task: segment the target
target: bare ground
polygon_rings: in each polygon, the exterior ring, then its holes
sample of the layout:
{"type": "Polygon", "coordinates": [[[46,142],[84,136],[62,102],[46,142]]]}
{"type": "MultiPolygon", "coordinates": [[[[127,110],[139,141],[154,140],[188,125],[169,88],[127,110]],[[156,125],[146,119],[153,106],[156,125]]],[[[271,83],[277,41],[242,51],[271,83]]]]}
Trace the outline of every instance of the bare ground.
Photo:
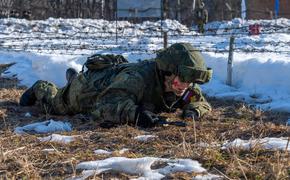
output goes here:
{"type": "MultiPolygon", "coordinates": [[[[64,179],[81,173],[75,169],[76,164],[83,161],[106,159],[108,155],[96,155],[93,151],[97,149],[103,149],[115,151],[114,156],[122,156],[133,158],[148,156],[171,158],[188,158],[199,161],[211,173],[220,175],[227,179],[290,179],[290,159],[289,152],[265,150],[257,146],[249,150],[235,149],[223,150],[217,147],[204,147],[198,146],[199,142],[210,143],[239,138],[243,139],[267,137],[289,137],[289,127],[284,125],[290,114],[267,112],[253,109],[242,103],[209,99],[213,107],[213,112],[195,123],[189,121],[187,127],[177,127],[173,126],[157,127],[150,129],[141,129],[124,125],[116,128],[106,129],[100,128],[97,123],[87,120],[82,115],[70,116],[54,116],[40,112],[39,107],[19,107],[18,102],[23,89],[16,87],[0,89],[0,179],[64,179]],[[15,127],[38,121],[46,120],[51,118],[58,120],[70,120],[74,127],[74,131],[66,134],[73,135],[82,135],[78,140],[67,145],[48,142],[40,142],[35,135],[18,136],[13,133],[15,127]],[[144,134],[151,134],[159,136],[154,141],[144,142],[138,142],[132,138],[144,134]],[[117,150],[127,148],[131,149],[123,155],[118,154],[117,150]],[[30,112],[33,117],[24,117],[25,112],[30,112]],[[48,148],[54,148],[54,152],[44,152],[48,148]]],[[[135,176],[113,172],[106,172],[93,178],[96,179],[129,179],[135,176]]],[[[189,179],[194,175],[187,173],[177,173],[169,176],[164,179],[189,179]]],[[[163,114],[168,117],[177,118],[172,114],[163,114]]]]}

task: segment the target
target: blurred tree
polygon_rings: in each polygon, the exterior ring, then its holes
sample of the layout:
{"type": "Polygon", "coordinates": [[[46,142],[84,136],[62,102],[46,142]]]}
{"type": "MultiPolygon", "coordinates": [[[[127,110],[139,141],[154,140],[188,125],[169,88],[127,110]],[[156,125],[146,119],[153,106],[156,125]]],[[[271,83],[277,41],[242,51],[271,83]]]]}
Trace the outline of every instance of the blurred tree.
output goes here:
{"type": "Polygon", "coordinates": [[[14,0],[0,0],[0,6],[1,8],[2,6],[1,11],[0,17],[9,17],[9,15],[12,9],[13,1],[14,0]]]}

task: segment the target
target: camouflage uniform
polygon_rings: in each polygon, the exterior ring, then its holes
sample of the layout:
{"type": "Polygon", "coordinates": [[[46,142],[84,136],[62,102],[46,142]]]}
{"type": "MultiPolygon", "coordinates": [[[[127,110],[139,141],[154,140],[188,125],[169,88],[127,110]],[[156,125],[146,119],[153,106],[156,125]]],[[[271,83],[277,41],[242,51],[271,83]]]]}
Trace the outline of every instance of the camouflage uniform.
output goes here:
{"type": "Polygon", "coordinates": [[[205,9],[204,4],[203,2],[198,3],[200,4],[195,11],[195,23],[197,24],[198,28],[198,32],[200,33],[204,33],[205,31],[204,25],[208,22],[208,11],[205,9]]]}
{"type": "Polygon", "coordinates": [[[100,122],[109,121],[118,124],[135,124],[136,109],[141,106],[150,111],[155,113],[166,112],[170,112],[180,107],[185,113],[193,110],[198,112],[199,117],[212,109],[202,94],[200,89],[197,84],[193,84],[189,89],[192,95],[188,103],[176,103],[180,99],[173,93],[165,93],[164,88],[163,79],[160,73],[156,60],[147,60],[137,63],[122,64],[100,70],[91,70],[81,73],[63,88],[59,89],[54,85],[46,81],[37,81],[32,87],[36,97],[44,109],[56,114],[66,114],[89,113],[93,119],[100,122]]]}

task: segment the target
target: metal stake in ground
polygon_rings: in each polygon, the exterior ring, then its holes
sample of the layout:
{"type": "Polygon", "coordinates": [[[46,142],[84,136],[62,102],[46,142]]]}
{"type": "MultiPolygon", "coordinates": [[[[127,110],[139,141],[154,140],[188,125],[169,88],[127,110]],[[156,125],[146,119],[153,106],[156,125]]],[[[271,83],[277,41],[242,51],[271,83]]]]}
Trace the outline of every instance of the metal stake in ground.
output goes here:
{"type": "Polygon", "coordinates": [[[234,36],[231,36],[230,40],[229,49],[228,65],[227,66],[227,79],[226,84],[230,86],[232,85],[232,75],[233,63],[233,59],[234,43],[234,38],[235,40],[234,36]]]}

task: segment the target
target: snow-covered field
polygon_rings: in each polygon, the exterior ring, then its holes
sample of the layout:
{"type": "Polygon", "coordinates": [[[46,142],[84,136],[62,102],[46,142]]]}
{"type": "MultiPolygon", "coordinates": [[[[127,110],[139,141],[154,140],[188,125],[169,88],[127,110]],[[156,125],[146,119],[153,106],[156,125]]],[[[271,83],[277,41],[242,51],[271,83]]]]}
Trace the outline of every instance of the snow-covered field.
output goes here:
{"type": "MultiPolygon", "coordinates": [[[[290,20],[286,19],[279,19],[275,21],[266,20],[254,21],[243,21],[239,18],[228,22],[214,22],[207,25],[208,32],[204,35],[200,35],[175,21],[169,20],[164,21],[162,29],[168,32],[169,45],[176,42],[189,42],[198,49],[200,49],[208,65],[214,69],[214,75],[212,81],[202,87],[207,95],[225,99],[231,99],[244,101],[250,104],[255,104],[258,108],[290,112],[290,85],[289,81],[290,73],[290,36],[289,32],[290,20]],[[227,66],[229,39],[232,33],[235,37],[235,49],[233,60],[233,85],[229,86],[225,84],[227,76],[227,66]],[[248,36],[248,25],[256,23],[262,25],[262,34],[254,36],[248,36]]],[[[20,19],[0,19],[0,45],[1,49],[0,58],[0,63],[17,62],[10,70],[8,76],[16,74],[23,85],[31,86],[38,79],[50,80],[60,86],[65,85],[65,68],[72,67],[80,70],[83,63],[89,55],[96,53],[115,53],[122,54],[132,62],[155,57],[155,51],[163,47],[163,40],[160,29],[161,22],[145,22],[141,24],[134,24],[124,21],[117,24],[117,31],[118,37],[116,38],[116,23],[103,20],[77,19],[51,19],[43,21],[28,21],[20,19]]]]}

